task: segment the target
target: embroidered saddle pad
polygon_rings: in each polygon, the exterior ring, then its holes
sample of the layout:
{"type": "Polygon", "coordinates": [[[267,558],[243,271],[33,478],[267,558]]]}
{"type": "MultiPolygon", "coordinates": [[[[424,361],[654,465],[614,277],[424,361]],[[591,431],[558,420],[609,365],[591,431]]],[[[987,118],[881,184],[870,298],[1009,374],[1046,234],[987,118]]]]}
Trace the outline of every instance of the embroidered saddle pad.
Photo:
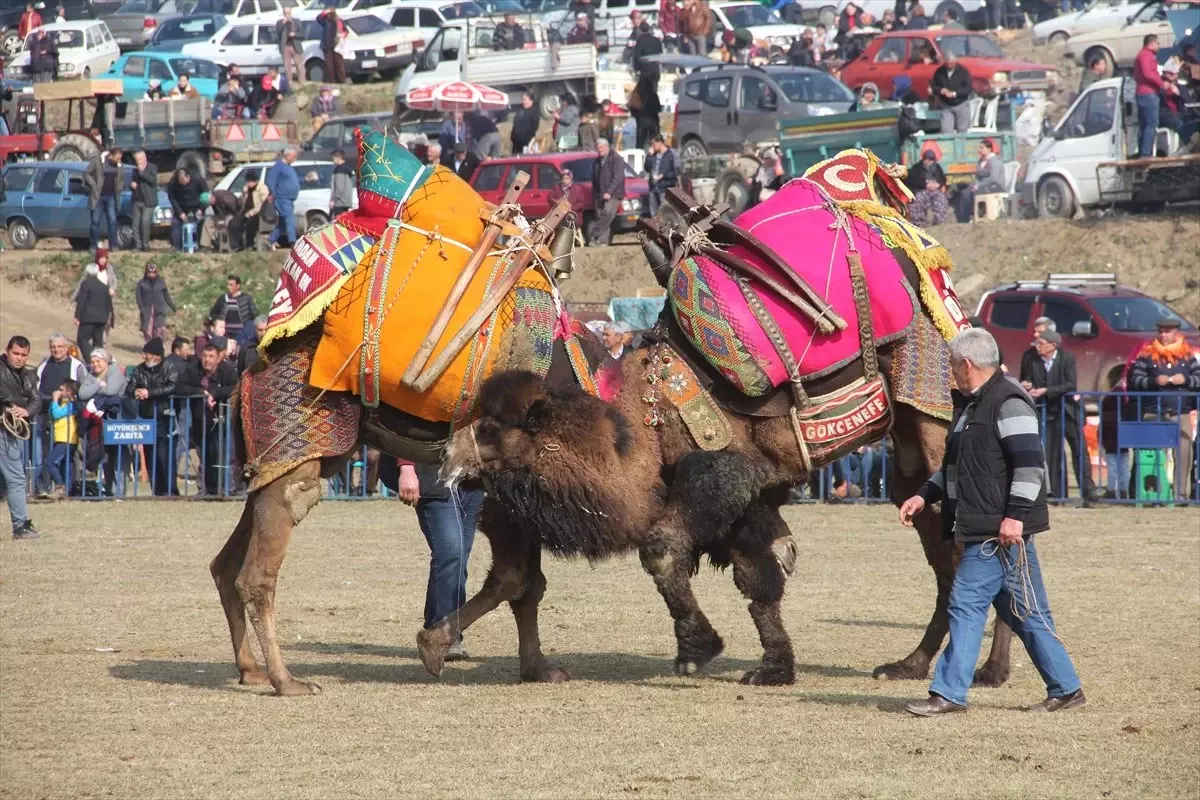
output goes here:
{"type": "MultiPolygon", "coordinates": [[[[846,256],[854,247],[860,255],[867,278],[876,342],[881,345],[905,335],[914,320],[916,299],[899,265],[877,229],[853,216],[845,217],[850,233],[836,226],[839,214],[817,185],[804,179],[793,181],[762,204],[739,216],[734,222],[774,250],[848,323],[846,328],[828,335],[819,333],[812,321],[766,286],[738,277],[704,254],[684,259],[671,274],[669,292],[672,311],[688,339],[717,370],[748,396],[761,396],[790,378],[770,334],[758,321],[751,304],[759,304],[770,316],[799,367],[799,377],[819,377],[857,359],[860,349],[858,321],[846,256]]],[[[775,267],[742,245],[731,245],[727,250],[785,286],[789,280],[775,267]]]]}

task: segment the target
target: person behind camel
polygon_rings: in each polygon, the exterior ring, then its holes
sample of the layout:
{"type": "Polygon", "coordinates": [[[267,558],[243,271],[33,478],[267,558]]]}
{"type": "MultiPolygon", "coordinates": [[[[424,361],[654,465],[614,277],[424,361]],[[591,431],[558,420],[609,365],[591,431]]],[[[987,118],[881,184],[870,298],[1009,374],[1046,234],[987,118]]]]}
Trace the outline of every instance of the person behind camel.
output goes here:
{"type": "Polygon", "coordinates": [[[1045,463],[1039,438],[1037,414],[1027,393],[1000,370],[999,352],[994,339],[986,330],[971,328],[959,333],[949,344],[954,380],[960,391],[941,469],[900,507],[900,522],[907,527],[928,505],[942,500],[943,533],[962,547],[949,598],[950,639],[938,662],[928,699],[910,703],[904,708],[916,716],[932,716],[965,711],[990,606],[1017,633],[1047,687],[1048,697],[1028,710],[1038,712],[1055,712],[1087,705],[1078,675],[1053,622],[1033,536],[1050,529],[1045,482],[1045,463]],[[1030,613],[1014,613],[1014,607],[1030,613]]]}
{"type": "Polygon", "coordinates": [[[214,497],[223,483],[219,468],[225,461],[221,448],[221,427],[224,421],[228,402],[238,383],[238,374],[235,366],[224,359],[217,337],[200,351],[198,360],[187,365],[179,377],[178,392],[180,396],[190,398],[186,402],[190,409],[191,442],[201,455],[203,494],[214,497]]]}

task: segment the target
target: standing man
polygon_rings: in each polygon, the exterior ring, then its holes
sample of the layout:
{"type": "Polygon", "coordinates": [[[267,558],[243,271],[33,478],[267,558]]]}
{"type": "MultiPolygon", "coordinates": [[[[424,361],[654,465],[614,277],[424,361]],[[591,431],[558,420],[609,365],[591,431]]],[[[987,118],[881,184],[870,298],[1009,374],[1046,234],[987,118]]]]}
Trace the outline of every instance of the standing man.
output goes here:
{"type": "Polygon", "coordinates": [[[269,194],[268,200],[272,201],[278,216],[278,222],[268,238],[272,249],[277,249],[277,244],[281,234],[286,235],[289,246],[297,240],[294,207],[300,188],[299,178],[292,164],[299,154],[295,147],[288,147],[266,172],[265,179],[269,194]]]}
{"type": "Polygon", "coordinates": [[[121,163],[122,155],[121,148],[114,146],[106,152],[99,153],[89,161],[84,174],[84,182],[88,192],[88,201],[91,214],[90,241],[92,250],[97,249],[103,226],[107,227],[109,250],[114,252],[120,248],[117,233],[117,211],[120,198],[125,188],[124,184],[125,178],[121,163]]]}
{"type": "Polygon", "coordinates": [[[524,48],[526,39],[525,32],[518,23],[515,14],[506,13],[501,24],[496,25],[494,32],[491,46],[492,50],[519,50],[524,48]]]}
{"type": "Polygon", "coordinates": [[[555,206],[560,199],[566,198],[577,220],[582,220],[587,201],[586,194],[581,186],[574,184],[574,174],[568,169],[563,169],[560,178],[560,182],[550,190],[548,199],[551,207],[555,206]]]}
{"type": "Polygon", "coordinates": [[[521,107],[514,116],[510,138],[512,155],[520,155],[535,137],[540,123],[540,115],[535,105],[535,98],[531,92],[526,92],[522,94],[521,107]]]}
{"type": "Polygon", "coordinates": [[[156,420],[155,444],[145,447],[147,463],[146,467],[151,476],[154,496],[179,495],[172,463],[171,430],[172,405],[171,398],[175,394],[179,378],[179,374],[174,363],[164,363],[164,349],[162,339],[155,337],[143,346],[143,362],[134,369],[126,388],[126,395],[138,402],[138,418],[156,420]]]}
{"type": "Polygon", "coordinates": [[[336,84],[345,84],[346,76],[343,57],[337,49],[345,35],[344,25],[338,17],[336,8],[330,6],[317,18],[322,27],[321,44],[327,71],[327,79],[336,84]]]}
{"type": "Polygon", "coordinates": [[[949,641],[938,662],[928,699],[907,704],[906,711],[920,717],[966,711],[966,693],[971,686],[990,607],[1018,634],[1047,687],[1048,697],[1028,710],[1050,712],[1085,706],[1086,702],[1075,668],[1053,625],[1033,536],[1050,529],[1045,490],[1045,469],[1035,409],[1026,393],[999,369],[999,353],[995,340],[986,330],[973,328],[960,332],[949,344],[954,379],[966,396],[956,412],[941,468],[900,508],[900,521],[907,526],[929,504],[942,500],[942,518],[947,531],[964,548],[955,573],[949,601],[949,641]]]}
{"type": "Polygon", "coordinates": [[[87,264],[84,277],[77,291],[74,321],[77,327],[77,342],[84,362],[89,362],[93,349],[103,347],[104,332],[113,311],[112,297],[109,292],[109,287],[99,279],[99,268],[96,263],[87,264]]]}
{"type": "Polygon", "coordinates": [[[1087,65],[1087,69],[1083,71],[1080,82],[1079,93],[1081,93],[1094,82],[1108,78],[1107,61],[1105,57],[1101,55],[1094,55],[1087,65]]]}
{"type": "Polygon", "coordinates": [[[344,152],[340,149],[332,152],[331,159],[334,166],[331,178],[330,189],[330,220],[335,219],[340,215],[351,210],[355,200],[355,187],[356,183],[353,167],[347,162],[344,152]]]}
{"type": "Polygon", "coordinates": [[[465,118],[475,154],[482,162],[500,156],[501,137],[494,122],[487,113],[480,111],[466,113],[465,118]]]}
{"type": "MultiPolygon", "coordinates": [[[[37,375],[26,365],[32,347],[26,337],[18,335],[10,338],[4,353],[0,358],[0,413],[9,413],[16,419],[25,421],[32,427],[39,414],[42,404],[37,387],[37,375]]],[[[12,537],[17,540],[38,538],[38,534],[29,518],[26,504],[27,482],[24,458],[24,440],[16,437],[4,426],[0,426],[0,474],[4,481],[12,526],[12,537]]]]}
{"type": "Polygon", "coordinates": [[[593,167],[593,199],[595,215],[591,228],[587,233],[591,246],[609,246],[611,239],[611,229],[625,194],[625,181],[624,162],[611,148],[608,140],[601,137],[598,141],[598,155],[593,167]]]}
{"type": "Polygon", "coordinates": [[[679,50],[679,33],[681,9],[676,0],[660,0],[657,25],[663,36],[663,46],[666,52],[676,54],[679,50]]]}
{"type": "Polygon", "coordinates": [[[158,177],[157,168],[149,163],[145,150],[137,150],[134,154],[135,167],[130,185],[132,192],[132,214],[134,246],[141,251],[148,251],[152,228],[153,217],[158,201],[158,177]]]}
{"type": "Polygon", "coordinates": [[[18,24],[18,36],[22,45],[28,34],[40,27],[43,23],[40,15],[36,10],[34,2],[28,2],[25,9],[20,18],[18,24]]]}
{"type": "Polygon", "coordinates": [[[295,87],[299,87],[303,81],[301,33],[300,23],[293,18],[292,6],[284,6],[282,18],[276,22],[276,37],[279,46],[283,64],[283,73],[290,84],[295,87]]]}
{"type": "MultiPolygon", "coordinates": [[[[1027,375],[1032,368],[1032,364],[1040,358],[1037,348],[1037,339],[1047,331],[1056,332],[1056,324],[1053,319],[1042,315],[1034,320],[1033,329],[1033,340],[1027,350],[1022,353],[1020,367],[1021,381],[1027,380],[1023,376],[1027,375]]],[[[974,327],[984,327],[980,325],[974,327]]]]}
{"type": "Polygon", "coordinates": [[[1159,120],[1160,94],[1178,94],[1178,87],[1165,83],[1158,71],[1157,53],[1160,47],[1157,34],[1147,34],[1143,40],[1143,47],[1134,59],[1133,76],[1135,84],[1135,98],[1139,113],[1138,154],[1140,158],[1151,158],[1155,156],[1155,142],[1159,120]]]}
{"type": "Polygon", "coordinates": [[[234,365],[222,358],[222,352],[211,342],[200,352],[198,360],[188,363],[180,374],[178,395],[189,398],[186,402],[190,409],[191,441],[201,454],[203,494],[214,497],[223,483],[220,474],[220,465],[227,462],[222,451],[220,431],[227,402],[238,385],[238,374],[234,365]]]}
{"type": "Polygon", "coordinates": [[[235,249],[255,249],[262,221],[261,217],[269,195],[265,182],[260,182],[255,171],[247,171],[246,182],[240,200],[239,213],[231,223],[231,233],[232,243],[235,249]]]}
{"type": "Polygon", "coordinates": [[[677,172],[674,152],[667,146],[663,135],[655,135],[651,141],[651,151],[646,163],[646,170],[649,181],[649,209],[651,216],[655,216],[664,201],[666,190],[677,185],[677,172]]]}
{"type": "Polygon", "coordinates": [[[139,313],[139,325],[144,337],[144,341],[148,341],[152,338],[165,336],[170,315],[178,310],[172,299],[165,279],[159,275],[157,265],[152,261],[148,261],[144,268],[144,276],[139,281],[136,287],[136,296],[139,313]]]}
{"type": "Polygon", "coordinates": [[[687,0],[681,15],[681,21],[688,46],[691,54],[703,57],[707,56],[709,51],[709,38],[712,32],[713,22],[712,14],[705,0],[687,0]]]}
{"type": "Polygon", "coordinates": [[[1072,354],[1061,349],[1061,335],[1055,331],[1045,330],[1034,341],[1036,359],[1022,359],[1020,380],[1022,386],[1036,402],[1039,414],[1044,414],[1045,449],[1051,493],[1056,498],[1066,498],[1066,472],[1063,466],[1063,438],[1065,434],[1069,447],[1075,475],[1083,497],[1090,500],[1095,498],[1095,488],[1092,482],[1090,459],[1081,438],[1078,402],[1076,396],[1076,360],[1072,354]]]}
{"type": "Polygon", "coordinates": [[[30,56],[29,68],[33,75],[34,83],[52,82],[57,78],[59,55],[56,37],[48,34],[45,30],[39,28],[29,48],[30,56]]]}
{"type": "MultiPolygon", "coordinates": [[[[484,496],[483,490],[460,490],[457,504],[443,483],[438,479],[438,466],[399,461],[398,493],[403,502],[415,507],[420,527],[430,547],[431,555],[424,614],[424,627],[428,629],[460,608],[466,600],[467,565],[474,540],[477,518],[484,496]]],[[[469,658],[461,639],[453,643],[446,656],[446,661],[461,661],[469,658]]]]}
{"type": "Polygon", "coordinates": [[[943,48],[945,63],[935,71],[931,83],[931,93],[941,104],[941,129],[943,133],[968,132],[971,123],[969,101],[972,90],[971,77],[967,69],[959,64],[957,54],[951,48],[943,48]]]}
{"type": "Polygon", "coordinates": [[[250,325],[257,316],[257,309],[253,298],[242,291],[242,281],[239,275],[231,274],[227,276],[227,292],[217,298],[210,310],[208,320],[222,320],[225,326],[224,335],[236,341],[241,339],[247,325],[250,325]]]}
{"type": "Polygon", "coordinates": [[[1141,398],[1142,418],[1179,422],[1179,441],[1175,455],[1174,484],[1175,498],[1180,501],[1191,500],[1194,492],[1194,481],[1191,475],[1196,458],[1193,437],[1196,407],[1194,395],[1200,391],[1200,361],[1197,353],[1180,333],[1180,320],[1174,316],[1157,320],[1158,336],[1141,348],[1129,372],[1128,382],[1130,391],[1158,393],[1165,396],[1158,400],[1148,397],[1141,398]]]}

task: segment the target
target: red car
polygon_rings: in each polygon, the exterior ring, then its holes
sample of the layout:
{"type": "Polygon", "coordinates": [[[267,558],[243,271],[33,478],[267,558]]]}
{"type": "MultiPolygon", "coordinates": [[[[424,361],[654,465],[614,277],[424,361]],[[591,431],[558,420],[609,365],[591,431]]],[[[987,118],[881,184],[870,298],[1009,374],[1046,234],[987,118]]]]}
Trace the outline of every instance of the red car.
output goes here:
{"type": "MultiPolygon", "coordinates": [[[[550,190],[559,183],[562,172],[567,169],[573,174],[575,183],[583,188],[586,201],[583,224],[589,223],[594,213],[591,184],[593,168],[598,152],[571,152],[524,155],[490,160],[480,165],[473,174],[470,183],[485,200],[498,204],[502,201],[504,193],[520,170],[530,174],[530,180],[518,201],[528,218],[539,218],[550,212],[550,190]]],[[[625,198],[614,225],[614,231],[632,231],[639,218],[648,212],[648,183],[626,164],[625,198]]]]}
{"type": "Polygon", "coordinates": [[[951,49],[958,55],[960,64],[966,68],[971,76],[975,93],[986,98],[1007,90],[1046,90],[1054,87],[1059,79],[1054,66],[1012,60],[1007,58],[995,42],[985,34],[962,31],[894,31],[876,37],[858,58],[844,66],[841,75],[842,82],[856,91],[866,83],[871,82],[877,84],[883,100],[892,97],[894,79],[902,75],[910,78],[913,90],[922,98],[929,99],[931,78],[944,60],[943,52],[951,49]],[[923,52],[932,53],[932,63],[924,63],[923,52]]]}
{"type": "Polygon", "coordinates": [[[1129,287],[1120,285],[1112,274],[1050,274],[1045,281],[1023,281],[999,286],[985,293],[976,312],[998,343],[1005,363],[1014,376],[1019,373],[1022,354],[1032,345],[1034,319],[1044,316],[1055,321],[1057,331],[1062,337],[1062,347],[1077,358],[1077,390],[1085,392],[1110,390],[1122,377],[1132,352],[1156,336],[1156,321],[1167,316],[1182,320],[1181,331],[1194,347],[1200,346],[1200,334],[1195,326],[1165,304],[1129,287]]]}

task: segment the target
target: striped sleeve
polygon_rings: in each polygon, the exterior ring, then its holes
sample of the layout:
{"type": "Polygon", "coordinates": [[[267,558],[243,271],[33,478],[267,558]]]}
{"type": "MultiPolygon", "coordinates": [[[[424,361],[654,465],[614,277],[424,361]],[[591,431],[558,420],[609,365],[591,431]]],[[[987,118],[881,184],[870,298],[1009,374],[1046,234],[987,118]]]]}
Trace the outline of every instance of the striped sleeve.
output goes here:
{"type": "Polygon", "coordinates": [[[1012,469],[1012,481],[1009,487],[1004,516],[1022,522],[1038,497],[1045,479],[1045,460],[1039,433],[1037,412],[1022,398],[1013,397],[1002,403],[997,419],[998,434],[1005,461],[1012,469]]]}

